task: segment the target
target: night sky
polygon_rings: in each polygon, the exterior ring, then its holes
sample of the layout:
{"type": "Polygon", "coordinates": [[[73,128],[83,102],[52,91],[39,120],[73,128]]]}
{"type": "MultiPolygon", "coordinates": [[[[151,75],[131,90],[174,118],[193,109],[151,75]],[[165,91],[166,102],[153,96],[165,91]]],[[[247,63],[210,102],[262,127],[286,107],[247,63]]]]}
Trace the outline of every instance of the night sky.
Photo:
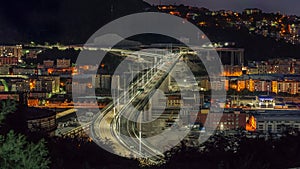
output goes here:
{"type": "Polygon", "coordinates": [[[186,5],[193,6],[205,7],[212,10],[222,10],[220,9],[239,11],[239,12],[246,8],[259,8],[263,10],[265,12],[276,12],[280,11],[281,13],[286,14],[296,15],[300,16],[300,1],[298,0],[143,0],[151,4],[159,4],[161,1],[161,4],[174,4],[178,5],[182,4],[186,5]]]}

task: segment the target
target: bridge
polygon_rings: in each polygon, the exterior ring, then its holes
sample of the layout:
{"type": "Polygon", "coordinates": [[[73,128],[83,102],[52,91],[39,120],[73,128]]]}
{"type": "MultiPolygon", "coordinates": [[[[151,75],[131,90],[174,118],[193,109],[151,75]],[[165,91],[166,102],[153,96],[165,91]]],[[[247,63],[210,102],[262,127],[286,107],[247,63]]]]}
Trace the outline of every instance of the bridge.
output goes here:
{"type": "Polygon", "coordinates": [[[154,66],[146,71],[141,75],[130,83],[130,84],[118,97],[115,102],[109,104],[98,113],[95,116],[94,120],[72,130],[62,134],[64,137],[78,135],[77,133],[83,132],[84,130],[88,130],[94,142],[102,145],[108,142],[113,145],[110,148],[117,154],[124,155],[128,157],[145,158],[147,157],[152,163],[160,163],[164,156],[162,152],[158,151],[155,147],[147,142],[142,140],[141,127],[141,122],[143,111],[147,106],[149,99],[155,93],[155,89],[159,88],[163,82],[178,62],[185,52],[173,53],[169,53],[164,55],[153,53],[131,51],[116,49],[111,52],[118,52],[127,55],[137,55],[136,58],[141,58],[141,55],[145,55],[154,58],[155,62],[154,66]]]}
{"type": "Polygon", "coordinates": [[[141,123],[136,123],[142,118],[141,114],[144,108],[155,91],[162,83],[168,75],[182,55],[178,54],[172,54],[168,56],[171,58],[167,62],[163,60],[158,64],[158,68],[153,68],[147,71],[143,76],[136,80],[129,88],[125,93],[118,98],[117,102],[122,103],[116,105],[118,112],[116,111],[114,106],[109,107],[103,111],[101,113],[92,123],[91,131],[93,138],[97,138],[94,141],[102,142],[108,139],[114,143],[115,148],[114,150],[118,153],[122,152],[123,156],[125,152],[127,156],[133,155],[135,157],[151,157],[153,161],[158,161],[164,157],[162,153],[155,149],[155,147],[146,142],[142,141],[141,136],[141,123]],[[144,81],[143,85],[139,88],[143,88],[143,91],[137,91],[133,90],[141,83],[144,81]],[[151,77],[147,75],[153,71],[152,69],[155,69],[154,72],[151,77]],[[131,96],[127,101],[126,95],[131,96]]]}

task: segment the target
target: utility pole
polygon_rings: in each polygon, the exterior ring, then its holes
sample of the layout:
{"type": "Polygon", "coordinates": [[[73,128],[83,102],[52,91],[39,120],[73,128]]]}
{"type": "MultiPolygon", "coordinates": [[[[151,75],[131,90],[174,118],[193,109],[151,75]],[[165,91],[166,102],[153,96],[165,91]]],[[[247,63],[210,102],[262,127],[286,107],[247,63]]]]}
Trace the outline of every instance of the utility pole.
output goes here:
{"type": "Polygon", "coordinates": [[[123,87],[124,85],[123,89],[124,99],[124,103],[123,104],[127,103],[126,102],[126,76],[125,78],[126,75],[124,71],[124,82],[123,87]]]}
{"type": "Polygon", "coordinates": [[[140,124],[139,125],[139,154],[142,155],[142,143],[141,145],[142,137],[142,123],[143,111],[142,109],[141,114],[139,120],[140,124]]]}

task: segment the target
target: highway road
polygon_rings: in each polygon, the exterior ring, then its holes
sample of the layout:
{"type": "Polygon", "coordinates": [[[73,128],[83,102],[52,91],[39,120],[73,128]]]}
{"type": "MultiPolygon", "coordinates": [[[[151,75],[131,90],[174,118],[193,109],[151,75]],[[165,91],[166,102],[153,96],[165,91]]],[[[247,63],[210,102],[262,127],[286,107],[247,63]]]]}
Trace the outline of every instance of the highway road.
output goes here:
{"type": "Polygon", "coordinates": [[[167,61],[161,62],[155,70],[153,75],[151,76],[146,75],[153,72],[153,70],[148,70],[146,73],[130,86],[128,92],[124,92],[122,96],[119,98],[119,102],[123,102],[124,104],[119,106],[117,112],[112,108],[107,112],[102,112],[96,119],[92,124],[92,129],[93,137],[97,140],[101,140],[103,145],[103,142],[109,142],[113,143],[113,147],[114,153],[120,154],[124,156],[131,157],[144,157],[151,158],[153,162],[161,161],[163,157],[163,153],[155,149],[155,145],[151,145],[143,140],[141,138],[141,134],[138,130],[140,114],[141,110],[147,105],[148,99],[155,93],[155,89],[157,89],[168,75],[168,74],[173,68],[181,56],[180,54],[174,55],[167,57],[172,58],[167,61]],[[145,90],[141,91],[130,90],[138,86],[135,85],[142,83],[140,82],[145,81],[142,87],[145,90]],[[127,95],[132,96],[125,101],[127,95]],[[148,78],[150,79],[143,79],[148,78]],[[135,107],[131,106],[134,105],[135,107]]]}
{"type": "MultiPolygon", "coordinates": [[[[156,146],[150,144],[143,139],[141,139],[141,133],[139,129],[139,122],[141,110],[146,106],[150,98],[155,92],[155,91],[162,83],[182,56],[183,53],[175,54],[171,53],[158,60],[156,65],[142,74],[128,86],[127,90],[120,94],[116,100],[115,98],[115,103],[110,103],[95,116],[94,120],[80,127],[86,128],[90,125],[90,133],[94,142],[98,144],[103,148],[116,154],[127,157],[142,158],[147,158],[153,163],[160,163],[163,159],[164,155],[155,148],[156,146]],[[137,90],[142,89],[144,90],[137,90]]],[[[151,52],[150,57],[157,56],[151,52]]],[[[142,55],[147,55],[147,53],[143,51],[142,55]]],[[[127,50],[122,53],[129,53],[127,50]]],[[[119,48],[118,52],[123,52],[119,48]]]]}

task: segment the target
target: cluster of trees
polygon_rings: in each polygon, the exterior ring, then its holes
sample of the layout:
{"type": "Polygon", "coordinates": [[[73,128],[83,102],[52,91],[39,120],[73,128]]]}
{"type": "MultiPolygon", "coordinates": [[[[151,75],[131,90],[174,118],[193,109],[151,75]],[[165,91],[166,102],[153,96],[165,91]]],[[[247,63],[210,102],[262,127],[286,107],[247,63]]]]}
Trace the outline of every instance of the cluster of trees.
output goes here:
{"type": "MultiPolygon", "coordinates": [[[[32,142],[28,141],[24,135],[19,133],[15,133],[12,129],[9,132],[0,134],[0,168],[3,169],[45,169],[49,168],[50,160],[48,154],[48,150],[46,147],[45,140],[41,140],[36,142],[32,142]]],[[[1,102],[0,121],[0,130],[1,130],[6,118],[8,114],[16,111],[16,103],[10,100],[1,102]]]]}
{"type": "Polygon", "coordinates": [[[175,153],[170,159],[167,163],[162,166],[152,168],[160,168],[158,169],[171,168],[181,169],[188,168],[192,169],[201,168],[232,169],[234,168],[243,169],[254,169],[252,168],[269,169],[269,168],[276,169],[298,167],[300,166],[300,152],[299,154],[300,147],[299,140],[300,142],[300,137],[294,135],[290,135],[278,140],[272,139],[267,141],[263,138],[251,139],[244,137],[238,137],[238,149],[236,152],[229,149],[227,149],[229,141],[233,139],[233,138],[222,136],[217,136],[214,142],[204,143],[209,151],[199,152],[197,148],[188,149],[184,146],[175,153]]]}

